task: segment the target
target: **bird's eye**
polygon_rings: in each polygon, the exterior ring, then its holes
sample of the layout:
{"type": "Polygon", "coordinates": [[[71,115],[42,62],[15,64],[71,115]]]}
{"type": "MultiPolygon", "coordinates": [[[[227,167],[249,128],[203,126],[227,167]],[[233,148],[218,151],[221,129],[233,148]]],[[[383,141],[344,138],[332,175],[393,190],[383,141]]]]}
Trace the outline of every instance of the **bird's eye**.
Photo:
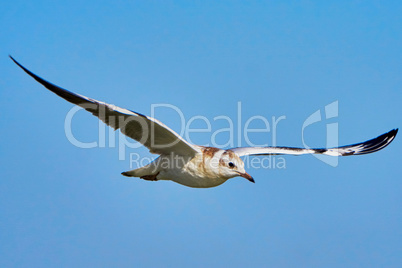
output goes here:
{"type": "Polygon", "coordinates": [[[233,162],[229,162],[228,164],[230,168],[234,168],[235,166],[233,162]]]}

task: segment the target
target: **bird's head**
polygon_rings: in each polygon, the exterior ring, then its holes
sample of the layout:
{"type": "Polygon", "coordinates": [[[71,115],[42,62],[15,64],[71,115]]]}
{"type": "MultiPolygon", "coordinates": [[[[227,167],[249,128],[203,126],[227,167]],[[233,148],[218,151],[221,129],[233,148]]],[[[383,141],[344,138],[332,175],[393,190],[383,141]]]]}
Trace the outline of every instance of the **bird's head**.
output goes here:
{"type": "Polygon", "coordinates": [[[221,156],[219,160],[219,171],[222,176],[229,178],[240,176],[245,178],[251,182],[255,182],[253,178],[245,171],[244,167],[244,163],[237,154],[230,150],[226,150],[221,156]]]}

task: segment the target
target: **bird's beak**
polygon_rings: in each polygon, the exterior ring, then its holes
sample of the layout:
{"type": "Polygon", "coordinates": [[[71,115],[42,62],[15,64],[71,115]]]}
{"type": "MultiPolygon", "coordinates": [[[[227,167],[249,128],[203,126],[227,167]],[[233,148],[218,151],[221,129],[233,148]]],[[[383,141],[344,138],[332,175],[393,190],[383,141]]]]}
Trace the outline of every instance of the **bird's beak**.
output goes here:
{"type": "Polygon", "coordinates": [[[240,176],[245,178],[251,182],[255,183],[254,179],[249,174],[245,172],[246,173],[239,173],[240,176]]]}

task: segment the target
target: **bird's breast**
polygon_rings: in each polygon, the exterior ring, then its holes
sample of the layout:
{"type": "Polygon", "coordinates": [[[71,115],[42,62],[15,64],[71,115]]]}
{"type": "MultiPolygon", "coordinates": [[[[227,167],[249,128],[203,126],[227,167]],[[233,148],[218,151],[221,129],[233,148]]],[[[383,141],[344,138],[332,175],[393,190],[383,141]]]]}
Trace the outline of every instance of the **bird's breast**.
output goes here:
{"type": "Polygon", "coordinates": [[[173,160],[183,164],[170,163],[168,168],[163,168],[161,174],[161,178],[171,180],[178,183],[191,187],[200,188],[205,188],[214,187],[224,183],[227,179],[220,176],[219,171],[219,158],[205,158],[202,154],[198,154],[192,158],[173,159],[171,158],[167,161],[171,162],[173,160]]]}

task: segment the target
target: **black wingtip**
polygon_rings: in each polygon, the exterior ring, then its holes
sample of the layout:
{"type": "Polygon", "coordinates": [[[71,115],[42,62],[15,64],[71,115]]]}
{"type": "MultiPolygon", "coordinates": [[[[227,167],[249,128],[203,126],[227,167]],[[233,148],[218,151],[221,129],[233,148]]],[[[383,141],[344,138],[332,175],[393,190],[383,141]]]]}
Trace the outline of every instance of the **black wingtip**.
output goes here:
{"type": "Polygon", "coordinates": [[[19,66],[22,67],[22,65],[15,59],[9,54],[10,55],[8,55],[11,60],[19,66]]]}
{"type": "Polygon", "coordinates": [[[390,130],[390,131],[379,136],[378,139],[379,137],[383,137],[394,138],[397,134],[398,132],[398,128],[397,128],[390,130]]]}
{"type": "Polygon", "coordinates": [[[23,66],[10,55],[9,56],[14,62],[16,64],[26,73],[49,90],[68,101],[79,106],[81,103],[92,102],[92,100],[82,96],[69,91],[49,82],[33,73],[23,66]]]}
{"type": "Polygon", "coordinates": [[[387,133],[384,134],[379,137],[384,137],[385,139],[385,137],[392,140],[393,139],[395,138],[397,134],[399,129],[398,128],[394,128],[396,129],[393,129],[387,133]]]}
{"type": "Polygon", "coordinates": [[[10,54],[8,55],[11,60],[15,63],[20,66],[20,65],[10,54]]]}
{"type": "Polygon", "coordinates": [[[14,63],[16,64],[28,74],[32,77],[39,82],[42,82],[40,81],[38,80],[44,80],[42,79],[36,75],[34,74],[23,66],[16,60],[10,55],[9,56],[14,63]]]}
{"type": "Polygon", "coordinates": [[[388,146],[395,138],[397,134],[398,130],[398,128],[396,128],[373,139],[364,142],[330,149],[335,149],[343,156],[358,155],[362,155],[376,152],[388,146]]]}
{"type": "Polygon", "coordinates": [[[386,147],[393,141],[397,134],[398,130],[398,128],[396,128],[373,139],[365,142],[361,145],[364,147],[354,154],[366,154],[375,152],[380,150],[386,147]]]}

